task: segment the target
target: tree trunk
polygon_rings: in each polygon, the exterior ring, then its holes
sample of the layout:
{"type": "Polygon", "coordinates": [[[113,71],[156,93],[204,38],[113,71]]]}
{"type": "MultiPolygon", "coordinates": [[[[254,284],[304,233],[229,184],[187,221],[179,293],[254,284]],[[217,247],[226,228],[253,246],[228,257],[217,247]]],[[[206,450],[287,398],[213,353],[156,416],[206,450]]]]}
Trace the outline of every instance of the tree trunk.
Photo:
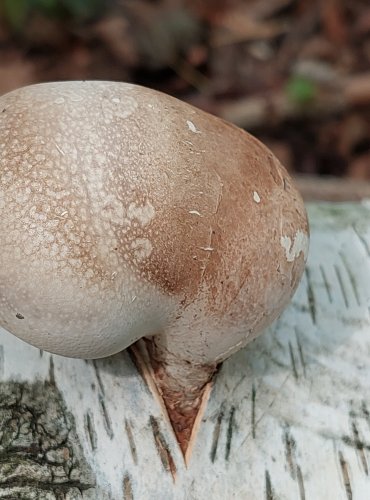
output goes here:
{"type": "Polygon", "coordinates": [[[169,423],[163,406],[151,390],[146,377],[141,376],[127,351],[106,359],[91,361],[68,359],[41,352],[0,330],[0,499],[189,500],[253,500],[276,499],[287,500],[368,499],[370,489],[370,313],[370,209],[365,205],[322,204],[309,206],[312,236],[310,254],[305,276],[289,308],[265,334],[226,361],[218,372],[208,399],[203,406],[187,466],[169,423]]]}

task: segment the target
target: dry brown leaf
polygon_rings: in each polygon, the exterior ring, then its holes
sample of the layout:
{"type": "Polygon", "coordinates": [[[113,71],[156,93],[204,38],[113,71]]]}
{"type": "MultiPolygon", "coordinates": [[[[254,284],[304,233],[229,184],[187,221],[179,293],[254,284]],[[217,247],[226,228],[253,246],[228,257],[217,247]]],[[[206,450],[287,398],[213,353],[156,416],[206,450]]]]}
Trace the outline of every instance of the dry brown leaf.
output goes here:
{"type": "Polygon", "coordinates": [[[214,25],[211,35],[210,45],[214,47],[260,39],[268,39],[273,38],[286,32],[287,28],[286,24],[278,21],[259,21],[251,17],[247,9],[243,7],[232,10],[228,13],[214,25]]]}
{"type": "Polygon", "coordinates": [[[128,65],[133,66],[137,65],[139,61],[139,56],[132,36],[130,32],[130,28],[128,20],[121,16],[113,16],[102,19],[93,26],[93,31],[103,42],[115,57],[119,61],[128,65]]]}
{"type": "Polygon", "coordinates": [[[350,163],[348,167],[348,175],[353,178],[360,179],[365,179],[370,180],[370,151],[369,151],[353,159],[350,163]]]}
{"type": "Polygon", "coordinates": [[[344,8],[341,0],[326,0],[321,3],[321,17],[324,29],[325,32],[329,40],[336,44],[343,45],[348,41],[348,31],[347,22],[344,13],[344,8]]]}
{"type": "Polygon", "coordinates": [[[26,59],[18,52],[14,51],[8,52],[6,56],[0,55],[0,95],[15,89],[29,84],[35,82],[34,66],[30,61],[26,59]]]}

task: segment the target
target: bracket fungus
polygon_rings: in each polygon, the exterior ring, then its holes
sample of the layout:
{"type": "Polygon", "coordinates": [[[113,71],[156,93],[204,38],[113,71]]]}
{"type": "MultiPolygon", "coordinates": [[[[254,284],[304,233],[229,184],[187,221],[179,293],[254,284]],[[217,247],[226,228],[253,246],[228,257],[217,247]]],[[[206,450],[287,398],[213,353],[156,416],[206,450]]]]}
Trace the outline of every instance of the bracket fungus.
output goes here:
{"type": "Polygon", "coordinates": [[[221,362],[254,338],[278,316],[290,300],[303,271],[308,245],[308,225],[303,202],[286,171],[269,150],[249,134],[234,126],[167,95],[135,85],[110,82],[61,82],[34,85],[11,92],[0,99],[0,325],[20,338],[42,349],[65,356],[84,358],[98,358],[114,354],[142,339],[138,352],[145,352],[152,379],[161,397],[183,452],[187,449],[204,390],[221,362]]]}

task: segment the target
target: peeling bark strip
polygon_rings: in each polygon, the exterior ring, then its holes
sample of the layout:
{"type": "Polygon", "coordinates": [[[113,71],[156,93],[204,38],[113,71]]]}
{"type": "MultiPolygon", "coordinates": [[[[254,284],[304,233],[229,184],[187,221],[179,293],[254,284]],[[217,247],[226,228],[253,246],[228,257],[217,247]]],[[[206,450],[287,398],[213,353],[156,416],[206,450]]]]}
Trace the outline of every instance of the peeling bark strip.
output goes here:
{"type": "Polygon", "coordinates": [[[133,460],[133,461],[136,466],[138,462],[137,455],[137,449],[136,447],[134,438],[130,423],[126,418],[125,420],[125,430],[127,435],[131,453],[133,460]]]}
{"type": "Polygon", "coordinates": [[[349,304],[347,292],[344,284],[340,269],[337,265],[334,265],[335,272],[337,277],[340,288],[343,298],[345,306],[348,310],[349,307],[349,304]]]}
{"type": "Polygon", "coordinates": [[[229,459],[231,449],[231,445],[234,427],[234,419],[235,407],[233,406],[230,411],[228,427],[227,432],[227,437],[225,455],[225,460],[228,461],[229,459]]]}
{"type": "Polygon", "coordinates": [[[49,382],[50,384],[55,386],[55,380],[54,363],[53,357],[54,356],[50,355],[49,364],[49,382]]]}
{"type": "Polygon", "coordinates": [[[90,411],[88,411],[85,415],[85,428],[86,434],[92,450],[96,450],[97,444],[97,435],[94,426],[94,422],[93,417],[90,411]]]}
{"type": "Polygon", "coordinates": [[[342,452],[340,451],[338,455],[340,464],[341,471],[343,482],[348,500],[352,500],[352,490],[350,480],[349,471],[349,467],[343,456],[342,452]]]}
{"type": "Polygon", "coordinates": [[[367,476],[369,473],[367,460],[366,455],[364,449],[365,451],[366,446],[365,446],[355,423],[356,422],[352,422],[352,429],[357,452],[358,452],[359,457],[364,471],[367,476]]]}
{"type": "Polygon", "coordinates": [[[295,357],[294,358],[293,348],[291,343],[290,340],[288,344],[289,346],[289,350],[291,362],[294,377],[297,381],[299,377],[296,366],[295,357]]]}
{"type": "Polygon", "coordinates": [[[154,440],[158,454],[163,466],[166,471],[171,473],[174,481],[175,481],[176,475],[177,470],[172,456],[170,452],[168,444],[165,440],[163,435],[159,429],[159,426],[157,421],[154,416],[150,416],[150,424],[152,429],[154,440]]]}
{"type": "Polygon", "coordinates": [[[71,498],[79,498],[78,493],[94,488],[93,475],[84,458],[74,427],[73,419],[66,410],[60,394],[54,384],[38,382],[31,384],[10,382],[0,384],[0,446],[1,450],[0,475],[1,498],[20,498],[66,498],[67,494],[71,498]]]}
{"type": "Polygon", "coordinates": [[[300,500],[305,500],[305,490],[302,472],[300,467],[297,461],[296,453],[297,449],[296,441],[292,435],[288,426],[288,428],[285,430],[283,438],[285,449],[285,454],[289,472],[291,477],[297,481],[300,496],[300,500]]]}
{"type": "Polygon", "coordinates": [[[134,500],[134,499],[131,480],[129,475],[127,473],[124,477],[123,482],[123,486],[124,500],[134,500]]]}
{"type": "Polygon", "coordinates": [[[316,309],[315,298],[313,290],[313,286],[311,282],[311,276],[309,268],[308,269],[308,265],[305,270],[305,272],[307,283],[307,296],[309,309],[311,316],[313,324],[316,324],[317,320],[316,315],[316,309]]]}
{"type": "Polygon", "coordinates": [[[287,429],[284,433],[285,455],[289,470],[292,478],[296,479],[297,466],[295,454],[296,448],[296,443],[294,439],[291,435],[289,431],[289,429],[287,429]]]}
{"type": "Polygon", "coordinates": [[[92,360],[92,363],[96,377],[97,380],[100,393],[104,396],[105,394],[105,390],[102,381],[97,363],[97,361],[96,360],[92,360]]]}
{"type": "Polygon", "coordinates": [[[252,393],[251,400],[252,404],[251,411],[251,418],[252,436],[254,440],[256,437],[256,422],[255,413],[256,393],[256,389],[254,383],[252,386],[252,393]]]}
{"type": "Polygon", "coordinates": [[[296,326],[295,330],[297,347],[298,347],[299,358],[302,366],[303,372],[304,377],[306,377],[306,365],[304,357],[302,345],[300,340],[298,330],[296,326]]]}
{"type": "Polygon", "coordinates": [[[211,462],[214,463],[216,458],[217,453],[218,443],[220,435],[222,421],[224,416],[224,412],[223,405],[221,405],[221,409],[217,417],[217,420],[214,429],[213,434],[212,445],[210,455],[211,462]]]}
{"type": "Polygon", "coordinates": [[[302,472],[300,466],[297,466],[297,479],[299,488],[300,496],[300,500],[306,500],[305,490],[302,472]]]}
{"type": "Polygon", "coordinates": [[[270,475],[268,470],[266,470],[265,473],[265,489],[266,497],[265,495],[266,500],[275,500],[275,497],[272,486],[271,481],[270,475]]]}
{"type": "Polygon", "coordinates": [[[99,396],[99,402],[104,422],[104,425],[107,433],[110,438],[111,439],[112,439],[114,435],[112,427],[111,420],[106,407],[105,402],[102,396],[99,396]]]}

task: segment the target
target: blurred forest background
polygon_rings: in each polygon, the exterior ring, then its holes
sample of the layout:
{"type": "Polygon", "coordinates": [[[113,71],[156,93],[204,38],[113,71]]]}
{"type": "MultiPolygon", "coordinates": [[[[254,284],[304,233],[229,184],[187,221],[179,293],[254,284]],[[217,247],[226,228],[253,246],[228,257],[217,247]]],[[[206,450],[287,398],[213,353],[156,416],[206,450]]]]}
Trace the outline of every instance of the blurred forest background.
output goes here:
{"type": "Polygon", "coordinates": [[[229,120],[250,131],[270,147],[290,171],[308,175],[345,177],[348,187],[353,179],[357,186],[365,186],[364,180],[370,180],[370,0],[45,0],[0,0],[0,94],[26,84],[55,80],[78,79],[104,79],[134,82],[161,90],[229,120]]]}

